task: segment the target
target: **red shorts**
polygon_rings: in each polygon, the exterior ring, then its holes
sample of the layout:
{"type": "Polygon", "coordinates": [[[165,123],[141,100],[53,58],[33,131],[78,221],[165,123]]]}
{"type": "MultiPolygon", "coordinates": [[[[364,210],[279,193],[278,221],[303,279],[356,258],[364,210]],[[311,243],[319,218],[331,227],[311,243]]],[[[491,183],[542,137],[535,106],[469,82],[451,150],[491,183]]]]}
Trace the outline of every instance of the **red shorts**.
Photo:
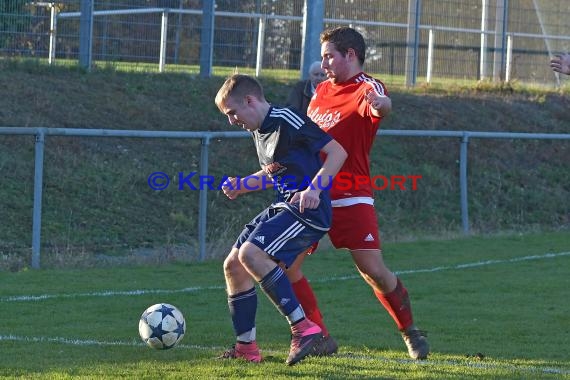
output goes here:
{"type": "Polygon", "coordinates": [[[333,207],[332,220],[332,226],[328,233],[331,241],[335,248],[345,248],[351,250],[361,249],[365,250],[380,249],[381,245],[379,234],[377,215],[373,205],[365,204],[356,204],[351,206],[341,207],[333,207]]]}

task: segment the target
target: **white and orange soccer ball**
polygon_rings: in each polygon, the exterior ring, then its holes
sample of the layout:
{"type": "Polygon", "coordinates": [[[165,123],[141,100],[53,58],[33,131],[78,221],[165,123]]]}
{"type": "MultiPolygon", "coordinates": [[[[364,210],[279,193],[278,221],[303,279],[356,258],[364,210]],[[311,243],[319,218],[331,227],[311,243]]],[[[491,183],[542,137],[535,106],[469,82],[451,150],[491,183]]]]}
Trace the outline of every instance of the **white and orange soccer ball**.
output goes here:
{"type": "Polygon", "coordinates": [[[169,349],[175,347],[182,339],[186,330],[186,324],[184,316],[178,308],[168,303],[160,303],[148,307],[142,314],[139,321],[139,334],[142,340],[150,347],[156,349],[169,349]]]}

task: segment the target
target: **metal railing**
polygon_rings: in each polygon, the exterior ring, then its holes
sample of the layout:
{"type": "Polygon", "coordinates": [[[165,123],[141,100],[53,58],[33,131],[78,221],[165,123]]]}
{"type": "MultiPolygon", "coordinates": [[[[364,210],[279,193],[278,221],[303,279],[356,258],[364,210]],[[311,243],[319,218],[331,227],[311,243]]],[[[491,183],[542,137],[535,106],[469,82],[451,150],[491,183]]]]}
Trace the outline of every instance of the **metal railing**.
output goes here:
{"type": "MultiPolygon", "coordinates": [[[[0,135],[35,135],[35,148],[32,237],[32,249],[31,268],[40,269],[41,232],[42,212],[43,178],[44,155],[46,136],[114,137],[148,138],[201,139],[201,145],[199,173],[202,177],[208,175],[208,166],[209,146],[212,139],[250,138],[250,134],[246,132],[209,132],[205,131],[197,132],[136,130],[90,129],[28,127],[0,127],[0,135]]],[[[381,130],[376,135],[381,136],[458,138],[460,142],[459,163],[460,167],[459,174],[460,201],[462,228],[464,234],[469,234],[468,189],[467,178],[468,156],[468,146],[470,139],[476,138],[491,139],[523,139],[554,140],[570,140],[570,134],[538,133],[487,132],[465,131],[411,130],[381,130]]],[[[207,191],[200,191],[199,198],[198,231],[199,259],[204,260],[206,252],[207,191]]]]}

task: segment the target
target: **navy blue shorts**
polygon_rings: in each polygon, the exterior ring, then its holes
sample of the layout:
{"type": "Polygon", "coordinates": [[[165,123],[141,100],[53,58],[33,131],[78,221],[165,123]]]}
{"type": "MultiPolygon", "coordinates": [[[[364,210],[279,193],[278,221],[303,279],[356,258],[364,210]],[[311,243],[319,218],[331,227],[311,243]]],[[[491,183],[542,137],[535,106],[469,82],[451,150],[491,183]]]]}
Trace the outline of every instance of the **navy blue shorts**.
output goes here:
{"type": "Polygon", "coordinates": [[[290,266],[298,255],[304,252],[314,243],[320,240],[326,232],[312,228],[304,224],[290,212],[284,209],[266,208],[247,224],[237,239],[234,247],[239,249],[243,243],[247,241],[253,243],[273,258],[274,260],[283,262],[285,265],[290,266]]]}

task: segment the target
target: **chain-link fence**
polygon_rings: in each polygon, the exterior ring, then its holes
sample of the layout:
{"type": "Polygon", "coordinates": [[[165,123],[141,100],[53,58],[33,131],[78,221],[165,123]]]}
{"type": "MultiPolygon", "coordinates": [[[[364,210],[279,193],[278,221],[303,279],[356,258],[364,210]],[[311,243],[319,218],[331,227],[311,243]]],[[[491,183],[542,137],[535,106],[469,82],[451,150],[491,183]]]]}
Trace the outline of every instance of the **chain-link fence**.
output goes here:
{"type": "MultiPolygon", "coordinates": [[[[560,79],[548,68],[548,60],[553,54],[570,50],[570,34],[567,29],[570,16],[570,2],[566,0],[420,0],[419,39],[416,48],[418,82],[435,78],[476,80],[489,78],[515,80],[526,83],[557,85],[560,79]]],[[[133,69],[152,70],[167,68],[171,70],[198,71],[203,23],[202,16],[203,2],[199,0],[94,0],[92,59],[96,65],[123,65],[133,69]]],[[[212,62],[215,67],[255,68],[299,70],[301,62],[304,0],[271,1],[267,0],[218,0],[215,4],[212,62]]],[[[49,59],[51,63],[77,63],[80,49],[80,0],[52,2],[33,2],[26,0],[12,0],[0,2],[0,55],[49,59]]],[[[405,59],[409,45],[409,2],[401,0],[326,0],[324,4],[324,27],[348,24],[362,32],[368,44],[366,71],[385,75],[401,76],[405,74],[405,59]]]]}

